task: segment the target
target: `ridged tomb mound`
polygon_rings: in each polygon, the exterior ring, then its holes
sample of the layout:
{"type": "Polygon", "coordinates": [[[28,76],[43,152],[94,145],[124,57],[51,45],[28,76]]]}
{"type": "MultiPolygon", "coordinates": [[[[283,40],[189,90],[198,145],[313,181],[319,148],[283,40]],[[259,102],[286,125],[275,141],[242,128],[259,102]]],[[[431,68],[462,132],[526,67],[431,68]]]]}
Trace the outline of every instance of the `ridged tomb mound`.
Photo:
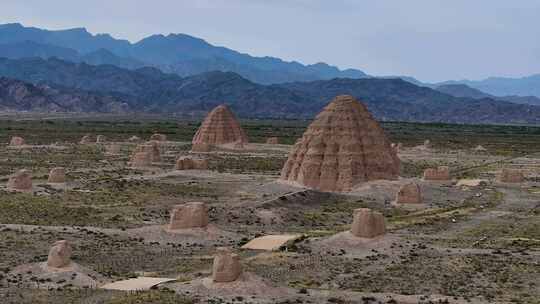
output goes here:
{"type": "Polygon", "coordinates": [[[247,136],[234,115],[226,105],[220,105],[211,111],[207,116],[193,138],[192,143],[194,147],[198,147],[202,144],[213,145],[220,145],[238,142],[245,143],[249,142],[247,136]]]}
{"type": "Polygon", "coordinates": [[[239,257],[237,254],[233,253],[231,249],[226,247],[221,247],[217,249],[217,252],[214,258],[213,264],[212,281],[218,283],[224,283],[236,281],[240,276],[242,272],[239,257]]]}
{"type": "Polygon", "coordinates": [[[25,142],[23,138],[18,136],[13,136],[10,141],[9,146],[21,146],[25,144],[25,142]]]}
{"type": "Polygon", "coordinates": [[[400,160],[380,125],[372,116],[364,105],[351,96],[343,95],[337,97],[330,103],[317,116],[294,146],[281,172],[281,180],[294,182],[307,187],[323,191],[349,191],[362,182],[381,179],[395,179],[399,176],[400,160]]]}
{"type": "Polygon", "coordinates": [[[57,167],[52,169],[51,168],[48,179],[48,183],[65,183],[65,169],[62,167],[57,167]]]}
{"type": "Polygon", "coordinates": [[[382,235],[386,234],[386,229],[384,216],[379,212],[366,208],[362,208],[353,210],[353,223],[351,228],[351,232],[354,236],[358,237],[367,238],[373,238],[382,235]]]}
{"type": "Polygon", "coordinates": [[[24,191],[31,191],[32,189],[32,177],[31,172],[30,170],[22,169],[17,172],[10,177],[7,184],[7,190],[24,191]]]}
{"type": "Polygon", "coordinates": [[[419,185],[415,183],[409,183],[404,185],[399,189],[399,190],[396,196],[396,203],[399,204],[422,204],[423,202],[422,194],[421,193],[421,189],[419,185]]]}
{"type": "Polygon", "coordinates": [[[524,181],[524,176],[522,171],[517,169],[509,169],[503,168],[498,177],[498,181],[505,183],[520,183],[524,181]]]}
{"type": "Polygon", "coordinates": [[[425,170],[423,176],[424,180],[437,181],[446,181],[450,180],[450,176],[449,167],[447,166],[440,166],[437,168],[429,168],[425,170]]]}
{"type": "Polygon", "coordinates": [[[208,209],[205,203],[199,202],[191,202],[180,205],[176,205],[173,209],[171,213],[170,221],[168,226],[169,230],[187,229],[196,228],[203,228],[207,226],[209,221],[208,213],[208,209]]]}
{"type": "Polygon", "coordinates": [[[65,240],[61,240],[54,243],[49,252],[47,263],[47,267],[60,268],[68,267],[71,263],[71,258],[72,250],[70,244],[65,240]]]}
{"type": "Polygon", "coordinates": [[[185,157],[181,157],[176,160],[175,166],[175,170],[207,170],[208,168],[208,159],[199,158],[185,157]]]}

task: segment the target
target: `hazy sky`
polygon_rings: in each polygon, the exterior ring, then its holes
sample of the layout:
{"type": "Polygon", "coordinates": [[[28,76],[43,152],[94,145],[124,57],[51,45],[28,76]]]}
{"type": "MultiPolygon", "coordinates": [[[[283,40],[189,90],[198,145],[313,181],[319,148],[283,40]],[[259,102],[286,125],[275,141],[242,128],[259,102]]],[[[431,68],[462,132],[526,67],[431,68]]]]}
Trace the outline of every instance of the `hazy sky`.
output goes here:
{"type": "Polygon", "coordinates": [[[521,76],[540,73],[540,0],[272,0],[36,0],[0,0],[0,23],[19,22],[25,25],[54,29],[85,27],[92,33],[111,33],[114,37],[128,39],[134,42],[150,34],[185,33],[202,38],[213,44],[224,46],[256,56],[273,56],[288,60],[296,60],[307,64],[322,61],[344,68],[358,68],[372,75],[410,75],[425,81],[435,81],[466,78],[477,79],[489,76],[521,76]]]}

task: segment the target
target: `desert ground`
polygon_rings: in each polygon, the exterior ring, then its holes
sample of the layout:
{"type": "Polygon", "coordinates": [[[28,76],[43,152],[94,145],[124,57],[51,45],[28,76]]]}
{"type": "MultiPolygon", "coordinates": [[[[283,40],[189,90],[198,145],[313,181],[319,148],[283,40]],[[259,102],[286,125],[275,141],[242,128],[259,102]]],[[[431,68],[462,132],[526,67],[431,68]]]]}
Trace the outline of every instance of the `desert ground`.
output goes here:
{"type": "Polygon", "coordinates": [[[23,116],[1,118],[0,125],[0,293],[2,303],[368,303],[540,303],[540,127],[391,123],[382,123],[392,143],[400,143],[401,174],[399,180],[366,182],[347,193],[323,193],[278,182],[280,171],[294,142],[302,135],[309,121],[289,120],[246,120],[241,122],[251,142],[242,149],[220,149],[205,153],[191,153],[191,139],[201,121],[182,119],[107,117],[23,116]],[[187,202],[204,202],[209,206],[209,229],[179,234],[166,231],[172,206],[187,202]],[[230,246],[239,255],[243,271],[241,279],[231,284],[211,284],[212,262],[216,247],[230,246]],[[372,240],[359,240],[349,234],[353,209],[370,208],[385,215],[387,234],[372,240]],[[130,168],[127,164],[137,143],[127,141],[132,135],[147,141],[154,132],[166,135],[168,140],[160,142],[161,161],[147,168],[130,168]],[[58,240],[69,240],[73,249],[72,259],[78,266],[67,272],[43,273],[39,265],[46,260],[51,245],[58,240]],[[102,289],[107,284],[141,276],[171,279],[146,290],[126,292],[102,289]],[[274,251],[251,250],[239,248],[254,238],[274,234],[293,234],[299,237],[274,251]],[[397,206],[392,203],[400,186],[411,181],[419,183],[425,200],[421,206],[397,206]],[[25,193],[8,191],[5,186],[11,174],[21,169],[32,170],[33,192],[25,193]],[[192,155],[209,159],[209,170],[173,170],[177,157],[192,155]],[[422,174],[425,168],[448,165],[453,179],[447,182],[423,181],[422,174]],[[512,184],[497,182],[496,175],[503,168],[521,169],[525,174],[525,182],[512,184]],[[67,182],[60,187],[46,183],[49,170],[55,167],[65,167],[67,182]],[[78,144],[85,134],[106,136],[105,143],[78,144]],[[7,146],[12,136],[24,137],[25,145],[17,147],[7,146]],[[106,154],[106,147],[112,143],[120,145],[120,153],[106,154]],[[278,137],[280,144],[265,144],[267,137],[278,137]],[[430,140],[430,147],[423,146],[424,140],[430,140]]]}

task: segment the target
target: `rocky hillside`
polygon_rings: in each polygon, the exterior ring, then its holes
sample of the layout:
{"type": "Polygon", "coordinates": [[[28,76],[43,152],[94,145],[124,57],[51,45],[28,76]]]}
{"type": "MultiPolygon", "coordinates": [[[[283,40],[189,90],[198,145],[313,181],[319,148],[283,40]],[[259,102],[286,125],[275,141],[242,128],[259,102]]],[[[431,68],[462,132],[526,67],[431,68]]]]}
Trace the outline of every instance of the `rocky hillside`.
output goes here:
{"type": "Polygon", "coordinates": [[[121,113],[129,111],[129,106],[118,99],[113,97],[70,89],[56,89],[46,86],[38,86],[18,80],[0,77],[0,111],[7,111],[49,112],[96,112],[121,113]]]}
{"type": "Polygon", "coordinates": [[[243,117],[278,118],[311,118],[322,109],[324,105],[337,95],[346,94],[352,95],[365,102],[377,118],[383,120],[431,122],[476,123],[518,123],[535,124],[540,123],[540,107],[516,104],[491,98],[476,99],[455,97],[426,87],[420,87],[400,79],[356,79],[338,78],[324,81],[300,82],[266,86],[252,82],[232,72],[210,72],[184,78],[174,74],[166,74],[155,68],[143,68],[135,70],[124,69],[110,65],[95,66],[82,63],[76,64],[56,59],[46,60],[36,58],[15,60],[0,59],[0,75],[41,85],[68,87],[78,92],[95,92],[126,103],[126,108],[135,111],[161,113],[179,113],[191,115],[201,115],[218,104],[228,103],[238,115],[243,117]]]}

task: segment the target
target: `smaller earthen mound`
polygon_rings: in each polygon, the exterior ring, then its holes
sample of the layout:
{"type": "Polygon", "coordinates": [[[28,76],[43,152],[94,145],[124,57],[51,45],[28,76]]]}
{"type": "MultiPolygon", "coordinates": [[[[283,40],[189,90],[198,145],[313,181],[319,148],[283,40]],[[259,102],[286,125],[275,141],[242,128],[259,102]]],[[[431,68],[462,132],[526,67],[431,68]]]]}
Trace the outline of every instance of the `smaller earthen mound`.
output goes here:
{"type": "Polygon", "coordinates": [[[12,137],[10,141],[9,146],[21,146],[25,144],[25,142],[23,138],[21,137],[15,136],[13,137],[12,137]]]}
{"type": "Polygon", "coordinates": [[[422,204],[423,200],[420,186],[416,183],[410,183],[403,185],[398,192],[396,196],[396,203],[399,204],[422,204]]]}
{"type": "Polygon", "coordinates": [[[431,149],[432,147],[432,145],[429,139],[426,139],[423,144],[423,148],[427,149],[431,149]]]}
{"type": "Polygon", "coordinates": [[[151,166],[152,162],[151,156],[149,152],[135,152],[132,156],[130,161],[130,165],[135,168],[139,167],[139,168],[143,167],[147,167],[151,166]]]}
{"type": "Polygon", "coordinates": [[[522,171],[517,169],[509,169],[503,168],[498,177],[498,181],[505,183],[520,183],[524,181],[524,175],[522,171]]]}
{"type": "Polygon", "coordinates": [[[386,234],[386,229],[384,216],[380,213],[367,208],[361,208],[359,209],[355,209],[353,213],[353,221],[351,229],[351,233],[357,237],[368,238],[373,238],[382,235],[386,234]]]}
{"type": "Polygon", "coordinates": [[[89,144],[93,143],[92,141],[92,137],[90,135],[86,135],[82,137],[79,143],[82,144],[89,144]]]}
{"type": "Polygon", "coordinates": [[[202,143],[195,143],[191,145],[193,146],[192,147],[191,151],[194,152],[209,152],[212,150],[212,146],[210,144],[202,143]]]}
{"type": "Polygon", "coordinates": [[[101,144],[106,142],[107,140],[107,138],[103,135],[97,135],[96,139],[96,143],[101,144]]]}
{"type": "Polygon", "coordinates": [[[239,257],[237,254],[233,253],[231,249],[226,247],[221,247],[217,249],[217,251],[213,263],[213,269],[212,278],[213,282],[219,282],[221,283],[232,282],[238,279],[242,272],[239,257]]]}
{"type": "Polygon", "coordinates": [[[127,140],[130,142],[139,142],[141,139],[137,136],[132,136],[127,140]]]}
{"type": "Polygon", "coordinates": [[[160,162],[161,160],[161,155],[159,146],[158,142],[154,141],[151,141],[144,144],[140,145],[139,144],[135,150],[136,154],[138,152],[147,152],[149,153],[151,158],[151,162],[160,162]]]}
{"type": "Polygon", "coordinates": [[[271,145],[279,144],[279,140],[278,137],[269,137],[271,138],[267,138],[266,143],[267,144],[273,144],[271,145]]]}
{"type": "Polygon", "coordinates": [[[449,167],[447,166],[439,166],[439,167],[435,169],[433,168],[429,168],[425,170],[423,176],[424,180],[437,181],[446,181],[450,180],[450,176],[449,167]]]}
{"type": "Polygon", "coordinates": [[[65,183],[65,169],[62,167],[57,167],[52,169],[51,168],[48,179],[48,183],[65,183]]]}
{"type": "Polygon", "coordinates": [[[54,243],[49,252],[47,263],[47,267],[60,268],[68,267],[71,263],[71,258],[72,250],[70,244],[65,240],[61,240],[54,243]]]}
{"type": "Polygon", "coordinates": [[[207,159],[199,158],[185,157],[181,157],[177,159],[175,166],[175,170],[207,170],[208,168],[208,161],[207,159]]]}
{"type": "Polygon", "coordinates": [[[203,228],[207,226],[209,222],[208,209],[205,203],[199,202],[191,202],[184,204],[175,206],[172,211],[171,214],[169,226],[169,230],[185,229],[198,228],[203,228]]]}
{"type": "Polygon", "coordinates": [[[402,143],[393,143],[392,142],[391,147],[394,151],[395,154],[397,154],[401,151],[403,147],[402,143]]]}
{"type": "Polygon", "coordinates": [[[167,141],[167,139],[166,135],[157,133],[153,134],[150,138],[150,141],[167,141]]]}
{"type": "Polygon", "coordinates": [[[486,152],[487,150],[487,149],[480,145],[476,146],[474,149],[474,151],[479,152],[486,152]]]}
{"type": "Polygon", "coordinates": [[[106,146],[105,147],[105,153],[108,155],[119,155],[121,150],[121,146],[118,144],[110,144],[106,146]]]}
{"type": "Polygon", "coordinates": [[[9,178],[7,185],[7,189],[9,190],[20,191],[31,191],[32,189],[32,177],[31,172],[30,170],[22,169],[24,170],[20,170],[9,178]]]}

